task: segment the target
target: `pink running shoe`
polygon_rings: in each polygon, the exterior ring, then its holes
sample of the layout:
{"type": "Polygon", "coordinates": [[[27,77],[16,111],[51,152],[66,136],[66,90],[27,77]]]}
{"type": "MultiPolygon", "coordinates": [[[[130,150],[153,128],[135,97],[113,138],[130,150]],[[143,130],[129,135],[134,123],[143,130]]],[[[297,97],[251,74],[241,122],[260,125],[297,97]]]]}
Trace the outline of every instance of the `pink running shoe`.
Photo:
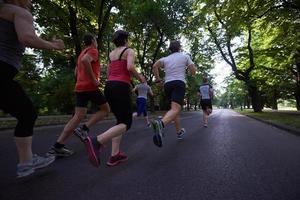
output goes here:
{"type": "Polygon", "coordinates": [[[100,144],[98,148],[97,146],[98,145],[93,143],[91,138],[88,135],[85,141],[84,139],[84,143],[88,154],[89,160],[90,162],[93,166],[98,167],[100,166],[100,160],[99,156],[100,152],[100,144]]]}
{"type": "Polygon", "coordinates": [[[111,166],[115,166],[122,162],[124,162],[128,160],[128,156],[125,154],[121,152],[120,152],[114,156],[110,156],[109,161],[108,159],[107,165],[113,167],[111,166]]]}

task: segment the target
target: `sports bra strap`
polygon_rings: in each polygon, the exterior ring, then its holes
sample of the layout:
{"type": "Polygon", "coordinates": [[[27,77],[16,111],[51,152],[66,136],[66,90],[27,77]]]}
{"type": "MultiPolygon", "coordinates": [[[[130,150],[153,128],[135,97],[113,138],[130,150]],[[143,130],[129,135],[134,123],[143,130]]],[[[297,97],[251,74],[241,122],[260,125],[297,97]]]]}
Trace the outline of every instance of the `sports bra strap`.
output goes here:
{"type": "Polygon", "coordinates": [[[119,60],[121,60],[123,54],[128,48],[127,46],[121,53],[119,57],[119,60]]]}

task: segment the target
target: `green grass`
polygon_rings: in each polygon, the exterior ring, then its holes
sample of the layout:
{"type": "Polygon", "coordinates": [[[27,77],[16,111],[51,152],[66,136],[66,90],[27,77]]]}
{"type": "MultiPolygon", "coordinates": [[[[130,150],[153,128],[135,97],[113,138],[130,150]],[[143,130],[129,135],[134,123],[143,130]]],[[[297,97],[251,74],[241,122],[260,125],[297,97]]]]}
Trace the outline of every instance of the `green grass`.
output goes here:
{"type": "Polygon", "coordinates": [[[269,111],[271,110],[264,111],[260,113],[256,113],[251,110],[244,109],[243,111],[237,109],[234,111],[236,111],[242,114],[255,117],[261,119],[271,122],[285,125],[300,129],[300,113],[297,114],[297,112],[289,112],[289,113],[282,111],[284,112],[276,111],[269,111]]]}
{"type": "MultiPolygon", "coordinates": [[[[36,119],[35,127],[40,126],[54,125],[65,124],[70,120],[72,116],[70,115],[58,115],[56,116],[39,116],[37,120],[36,119]]],[[[16,125],[17,121],[13,118],[0,118],[0,130],[3,129],[7,129],[14,128],[16,125]]],[[[150,119],[153,118],[155,118],[160,115],[162,115],[167,111],[157,111],[153,113],[149,112],[148,112],[150,119]]],[[[109,117],[105,118],[106,119],[114,119],[114,117],[110,112],[109,117]]],[[[87,118],[82,121],[85,121],[89,118],[87,118]]]]}
{"type": "MultiPolygon", "coordinates": [[[[67,116],[63,115],[65,116],[55,116],[43,117],[39,117],[36,121],[35,126],[44,126],[51,125],[64,124],[68,122],[69,119],[70,121],[71,116],[67,116]]],[[[16,126],[17,121],[14,119],[9,118],[7,119],[1,119],[0,122],[0,129],[13,128],[16,126]]]]}

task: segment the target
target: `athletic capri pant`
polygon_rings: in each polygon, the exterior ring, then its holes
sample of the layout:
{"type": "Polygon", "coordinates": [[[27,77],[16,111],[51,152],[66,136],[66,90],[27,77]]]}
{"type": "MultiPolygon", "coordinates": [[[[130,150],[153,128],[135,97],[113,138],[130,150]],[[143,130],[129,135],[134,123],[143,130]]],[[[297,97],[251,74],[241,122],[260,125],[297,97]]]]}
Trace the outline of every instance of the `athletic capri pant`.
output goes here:
{"type": "Polygon", "coordinates": [[[0,104],[0,109],[9,114],[17,119],[17,124],[15,128],[14,137],[27,137],[33,135],[33,129],[37,116],[37,114],[31,100],[26,94],[23,89],[18,82],[14,81],[13,79],[18,72],[18,70],[12,66],[4,62],[0,61],[0,89],[1,93],[0,104]]]}
{"type": "Polygon", "coordinates": [[[105,87],[104,93],[112,112],[115,116],[117,120],[117,124],[121,124],[122,123],[126,125],[126,129],[129,130],[131,126],[132,122],[132,109],[131,94],[130,85],[124,82],[118,81],[107,81],[105,87]]]}
{"type": "Polygon", "coordinates": [[[147,99],[146,99],[142,97],[138,97],[136,101],[137,107],[137,116],[141,116],[142,112],[143,114],[143,116],[146,117],[147,115],[147,99]]]}
{"type": "Polygon", "coordinates": [[[181,105],[182,106],[184,101],[185,91],[185,84],[184,82],[179,80],[174,80],[176,81],[172,81],[165,83],[164,88],[167,98],[171,104],[171,102],[175,102],[181,105]]]}

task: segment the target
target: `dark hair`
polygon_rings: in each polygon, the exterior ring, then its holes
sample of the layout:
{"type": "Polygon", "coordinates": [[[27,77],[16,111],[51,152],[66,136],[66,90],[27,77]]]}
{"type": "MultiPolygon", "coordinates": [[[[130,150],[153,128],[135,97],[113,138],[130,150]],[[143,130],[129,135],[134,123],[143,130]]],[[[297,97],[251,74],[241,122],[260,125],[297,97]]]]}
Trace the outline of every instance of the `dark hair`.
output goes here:
{"type": "Polygon", "coordinates": [[[84,45],[87,46],[91,45],[93,41],[95,38],[95,36],[94,35],[90,33],[86,33],[85,35],[84,33],[83,39],[84,45]]]}
{"type": "Polygon", "coordinates": [[[169,47],[169,49],[172,53],[179,52],[181,46],[179,41],[171,41],[169,47]]]}
{"type": "Polygon", "coordinates": [[[203,76],[203,82],[206,83],[208,82],[208,77],[207,76],[203,76]]]}
{"type": "Polygon", "coordinates": [[[128,32],[121,30],[116,31],[113,35],[112,39],[113,43],[117,46],[115,47],[124,46],[128,40],[128,36],[129,36],[128,32]]]}

